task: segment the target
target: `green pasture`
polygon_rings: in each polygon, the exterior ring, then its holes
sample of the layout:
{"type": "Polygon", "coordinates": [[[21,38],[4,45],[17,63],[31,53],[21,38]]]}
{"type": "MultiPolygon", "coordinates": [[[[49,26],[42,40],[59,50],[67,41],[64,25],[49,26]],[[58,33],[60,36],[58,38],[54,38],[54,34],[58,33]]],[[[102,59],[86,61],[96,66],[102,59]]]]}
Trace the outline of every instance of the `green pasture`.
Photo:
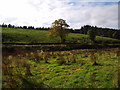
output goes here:
{"type": "Polygon", "coordinates": [[[120,53],[119,49],[115,48],[111,48],[113,49],[107,49],[99,50],[89,49],[82,50],[84,49],[79,50],[65,51],[45,52],[37,50],[36,52],[29,52],[16,55],[12,55],[6,56],[3,57],[3,88],[52,88],[117,88],[119,87],[118,82],[119,77],[118,72],[119,65],[118,64],[120,57],[118,56],[120,53]],[[93,65],[94,61],[96,61],[98,65],[93,65]]]}
{"type": "MultiPolygon", "coordinates": [[[[17,29],[13,28],[2,28],[2,42],[5,43],[60,43],[60,39],[61,38],[57,37],[52,38],[48,36],[48,31],[36,30],[25,29],[21,29],[15,28],[17,29]]],[[[80,34],[76,33],[78,34],[74,33],[70,33],[70,35],[69,33],[66,39],[66,42],[69,43],[87,43],[87,42],[89,43],[90,41],[88,37],[88,35],[80,34]]],[[[110,43],[120,42],[119,40],[110,38],[97,36],[96,39],[96,41],[101,42],[112,42],[110,43]]]]}

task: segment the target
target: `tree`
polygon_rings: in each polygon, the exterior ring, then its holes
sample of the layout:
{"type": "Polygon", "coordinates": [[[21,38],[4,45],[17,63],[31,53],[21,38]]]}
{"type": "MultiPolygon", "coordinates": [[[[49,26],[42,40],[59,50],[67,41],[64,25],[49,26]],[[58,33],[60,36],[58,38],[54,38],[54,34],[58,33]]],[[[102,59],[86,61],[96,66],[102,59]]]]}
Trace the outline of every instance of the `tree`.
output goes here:
{"type": "Polygon", "coordinates": [[[13,26],[10,24],[7,26],[10,28],[13,26]]]}
{"type": "Polygon", "coordinates": [[[2,26],[3,27],[7,27],[7,25],[3,23],[2,26]]]}
{"type": "Polygon", "coordinates": [[[66,22],[66,21],[62,19],[57,19],[59,20],[55,20],[52,24],[50,29],[49,30],[49,31],[48,35],[51,37],[55,37],[59,36],[61,40],[62,43],[65,43],[66,37],[68,34],[69,33],[67,29],[69,26],[66,22]]]}
{"type": "Polygon", "coordinates": [[[94,44],[95,41],[96,33],[94,29],[90,28],[92,29],[88,30],[88,32],[87,32],[91,41],[93,41],[94,44]]]}
{"type": "Polygon", "coordinates": [[[27,26],[23,26],[23,29],[27,29],[27,26]]]}
{"type": "Polygon", "coordinates": [[[115,31],[112,35],[113,38],[119,39],[120,35],[119,37],[120,34],[120,31],[115,31]]]}

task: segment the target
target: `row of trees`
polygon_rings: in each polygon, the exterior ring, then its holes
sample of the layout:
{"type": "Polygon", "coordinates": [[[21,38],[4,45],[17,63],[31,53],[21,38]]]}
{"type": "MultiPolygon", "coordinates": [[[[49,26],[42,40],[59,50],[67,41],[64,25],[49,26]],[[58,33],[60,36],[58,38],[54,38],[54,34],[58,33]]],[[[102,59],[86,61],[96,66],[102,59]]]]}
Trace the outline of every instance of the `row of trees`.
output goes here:
{"type": "Polygon", "coordinates": [[[17,28],[26,29],[30,29],[43,30],[48,30],[50,28],[48,27],[39,27],[35,28],[34,26],[17,26],[9,24],[8,25],[3,23],[4,24],[0,25],[0,27],[4,27],[13,28],[17,28]]]}
{"type": "MultiPolygon", "coordinates": [[[[41,30],[45,30],[47,31],[51,28],[49,27],[36,27],[36,28],[33,26],[17,26],[9,24],[8,25],[3,23],[4,24],[0,25],[0,27],[6,27],[11,28],[15,28],[28,29],[41,30]]],[[[70,31],[68,32],[73,32],[74,31],[71,27],[71,29],[66,28],[70,31]]]]}
{"type": "Polygon", "coordinates": [[[82,27],[80,28],[82,29],[74,29],[76,30],[72,33],[76,33],[87,34],[88,30],[93,29],[96,33],[97,36],[108,37],[118,39],[120,39],[120,30],[116,29],[104,28],[99,27],[95,26],[86,25],[82,27]]]}

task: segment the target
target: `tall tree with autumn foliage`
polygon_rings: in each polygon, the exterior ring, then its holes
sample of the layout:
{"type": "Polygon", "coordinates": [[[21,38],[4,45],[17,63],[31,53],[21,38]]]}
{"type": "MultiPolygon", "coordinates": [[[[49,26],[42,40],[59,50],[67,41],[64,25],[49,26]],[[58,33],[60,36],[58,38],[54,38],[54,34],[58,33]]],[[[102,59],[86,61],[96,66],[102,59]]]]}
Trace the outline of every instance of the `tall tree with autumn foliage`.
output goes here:
{"type": "Polygon", "coordinates": [[[51,37],[58,37],[59,36],[61,40],[61,43],[65,43],[66,37],[67,36],[69,32],[68,29],[69,25],[67,24],[65,20],[61,19],[57,19],[59,20],[55,20],[52,24],[50,29],[49,30],[48,36],[49,35],[51,37]]]}

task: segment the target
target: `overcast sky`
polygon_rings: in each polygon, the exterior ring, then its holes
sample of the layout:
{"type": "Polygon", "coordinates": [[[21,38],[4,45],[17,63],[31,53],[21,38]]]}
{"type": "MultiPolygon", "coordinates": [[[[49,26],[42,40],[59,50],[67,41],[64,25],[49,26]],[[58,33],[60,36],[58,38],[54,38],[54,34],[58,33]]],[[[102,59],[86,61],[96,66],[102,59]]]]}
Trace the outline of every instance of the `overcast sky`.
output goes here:
{"type": "Polygon", "coordinates": [[[4,23],[9,24],[9,23],[14,25],[21,26],[25,25],[29,26],[42,27],[49,27],[54,20],[61,18],[65,20],[69,24],[71,28],[81,28],[81,26],[86,25],[91,25],[100,27],[117,28],[118,28],[118,1],[120,0],[0,0],[0,24],[4,23]]]}

